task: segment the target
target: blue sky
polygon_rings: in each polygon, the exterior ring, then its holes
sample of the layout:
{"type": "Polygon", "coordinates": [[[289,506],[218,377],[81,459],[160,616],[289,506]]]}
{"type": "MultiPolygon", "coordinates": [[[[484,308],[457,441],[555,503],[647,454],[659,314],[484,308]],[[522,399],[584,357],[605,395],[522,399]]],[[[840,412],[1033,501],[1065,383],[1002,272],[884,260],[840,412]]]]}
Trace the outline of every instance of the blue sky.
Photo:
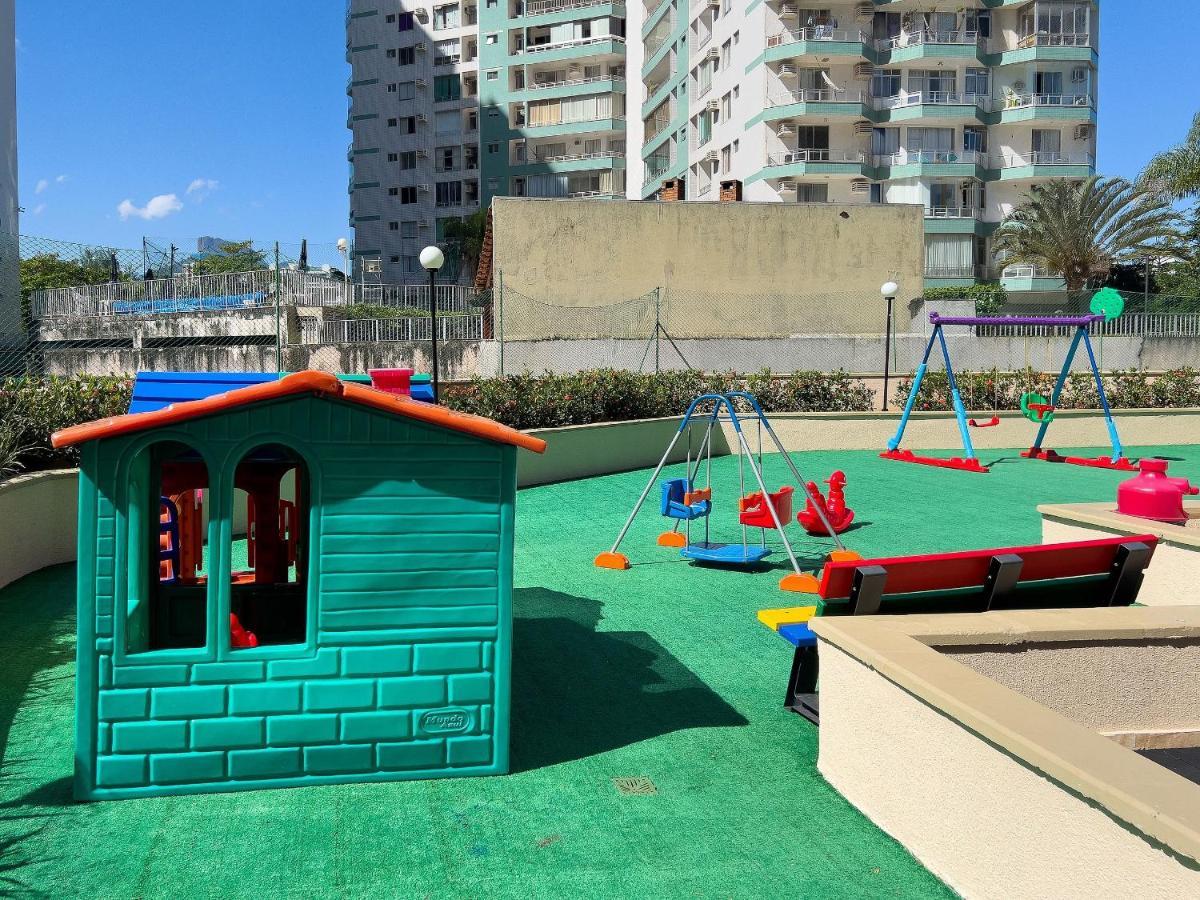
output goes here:
{"type": "MultiPolygon", "coordinates": [[[[348,231],[345,107],[344,0],[210,0],[206,2],[17,0],[19,139],[23,233],[118,246],[138,247],[144,234],[191,250],[198,235],[331,244],[348,231]]],[[[1133,177],[1156,151],[1182,139],[1200,100],[1183,74],[1199,36],[1189,0],[1160,0],[1147,19],[1147,4],[1133,0],[1104,0],[1102,17],[1099,171],[1133,177]]]]}

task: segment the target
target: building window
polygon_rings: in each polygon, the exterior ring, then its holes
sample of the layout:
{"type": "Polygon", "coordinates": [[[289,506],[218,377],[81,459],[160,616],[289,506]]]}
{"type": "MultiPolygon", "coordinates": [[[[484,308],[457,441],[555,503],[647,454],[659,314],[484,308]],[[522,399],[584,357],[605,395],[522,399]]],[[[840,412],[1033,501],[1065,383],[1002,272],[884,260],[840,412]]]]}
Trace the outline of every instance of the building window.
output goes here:
{"type": "Polygon", "coordinates": [[[403,133],[412,134],[416,132],[416,118],[413,116],[408,116],[406,117],[401,117],[399,121],[399,125],[403,133]]]}
{"type": "Polygon", "coordinates": [[[497,142],[489,142],[486,146],[488,154],[494,154],[499,152],[500,148],[500,144],[497,142]]]}
{"type": "Polygon", "coordinates": [[[399,158],[399,154],[395,153],[387,153],[387,161],[390,163],[397,162],[398,158],[399,158]]]}
{"type": "Polygon", "coordinates": [[[194,648],[205,647],[209,607],[206,550],[209,545],[204,529],[209,492],[207,467],[197,451],[179,442],[159,442],[144,449],[133,460],[127,477],[128,503],[126,514],[129,529],[128,552],[128,603],[126,615],[126,650],[131,653],[172,648],[194,648]]]}
{"type": "Polygon", "coordinates": [[[291,449],[274,443],[253,449],[240,460],[234,474],[234,510],[245,509],[247,526],[245,539],[234,538],[232,560],[246,559],[246,569],[232,572],[230,603],[233,648],[298,643],[305,641],[307,617],[309,480],[303,460],[291,449]],[[238,629],[253,636],[254,643],[238,643],[238,629]],[[239,545],[245,543],[244,558],[239,545]]]}
{"type": "Polygon", "coordinates": [[[497,81],[499,77],[499,73],[498,70],[490,70],[485,73],[485,80],[490,81],[497,81]]]}
{"type": "Polygon", "coordinates": [[[435,42],[435,52],[434,65],[445,65],[458,63],[461,58],[461,51],[460,40],[458,38],[435,42]]]}
{"type": "Polygon", "coordinates": [[[389,83],[386,88],[387,93],[396,93],[398,89],[398,85],[395,83],[389,83]]]}
{"type": "Polygon", "coordinates": [[[455,101],[461,99],[461,80],[459,74],[437,75],[434,80],[434,102],[440,102],[455,101]]]}
{"type": "Polygon", "coordinates": [[[397,48],[389,48],[386,52],[386,58],[397,58],[397,48]]]}
{"type": "Polygon", "coordinates": [[[416,151],[406,151],[399,154],[400,170],[411,170],[416,168],[416,159],[417,161],[416,151]]]}
{"type": "Polygon", "coordinates": [[[395,221],[388,222],[389,231],[399,231],[399,222],[395,221]]]}
{"type": "Polygon", "coordinates": [[[965,75],[964,90],[967,94],[985,98],[990,97],[990,71],[985,68],[968,68],[965,75]]]}
{"type": "Polygon", "coordinates": [[[415,98],[416,92],[416,88],[415,81],[407,81],[399,83],[397,92],[398,94],[397,100],[410,100],[415,98]]]}
{"type": "Polygon", "coordinates": [[[387,119],[387,127],[396,127],[398,123],[398,119],[394,117],[387,119]]]}
{"type": "Polygon", "coordinates": [[[415,186],[405,186],[401,188],[400,195],[400,200],[401,204],[415,204],[417,201],[417,190],[415,186]]]}
{"type": "Polygon", "coordinates": [[[435,152],[435,170],[444,172],[449,171],[457,171],[459,168],[459,156],[460,148],[455,146],[438,147],[435,152]]]}
{"type": "Polygon", "coordinates": [[[462,204],[462,184],[459,180],[449,182],[440,182],[436,184],[436,206],[440,207],[459,206],[462,204]]]}
{"type": "Polygon", "coordinates": [[[390,263],[395,264],[400,262],[400,256],[394,255],[389,258],[390,263]]]}
{"type": "Polygon", "coordinates": [[[414,16],[412,12],[405,12],[398,15],[398,31],[402,32],[409,31],[414,29],[414,16]]]}
{"type": "Polygon", "coordinates": [[[415,64],[415,47],[407,47],[405,48],[400,48],[398,52],[398,65],[402,66],[406,66],[415,64]]]}
{"type": "Polygon", "coordinates": [[[802,184],[797,184],[797,202],[828,202],[828,184],[802,184]]]}
{"type": "Polygon", "coordinates": [[[417,222],[413,220],[401,222],[401,238],[417,238],[417,222]]]}
{"type": "Polygon", "coordinates": [[[385,18],[385,23],[392,24],[396,22],[396,14],[388,14],[385,18]]]}
{"type": "Polygon", "coordinates": [[[394,187],[389,187],[388,192],[388,196],[399,196],[399,187],[394,187]]]}
{"type": "Polygon", "coordinates": [[[433,11],[433,30],[443,30],[449,28],[458,28],[460,19],[459,16],[459,8],[457,4],[450,4],[445,6],[435,7],[433,11]]]}

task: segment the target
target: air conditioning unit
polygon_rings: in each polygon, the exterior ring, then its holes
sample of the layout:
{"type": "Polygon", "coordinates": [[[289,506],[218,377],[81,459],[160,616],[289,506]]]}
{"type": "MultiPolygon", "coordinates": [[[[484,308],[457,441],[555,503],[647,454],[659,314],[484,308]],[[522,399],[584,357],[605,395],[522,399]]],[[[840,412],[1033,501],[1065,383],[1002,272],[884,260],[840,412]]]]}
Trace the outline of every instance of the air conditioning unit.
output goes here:
{"type": "Polygon", "coordinates": [[[780,8],[780,18],[795,18],[798,14],[798,8],[793,4],[782,4],[780,8]]]}
{"type": "Polygon", "coordinates": [[[418,228],[427,229],[432,227],[430,220],[420,220],[418,223],[418,228]]]}
{"type": "Polygon", "coordinates": [[[420,41],[415,44],[415,48],[416,52],[424,53],[427,48],[425,41],[420,41]]]}
{"type": "Polygon", "coordinates": [[[720,60],[720,52],[721,52],[719,47],[712,47],[707,51],[706,58],[712,60],[720,60]]]}
{"type": "Polygon", "coordinates": [[[858,135],[872,135],[874,126],[873,123],[867,120],[862,120],[855,123],[854,128],[854,133],[858,135]]]}
{"type": "Polygon", "coordinates": [[[721,6],[722,0],[708,0],[708,5],[710,8],[719,9],[721,6]]]}
{"type": "Polygon", "coordinates": [[[853,179],[850,184],[850,189],[852,193],[869,193],[871,184],[871,182],[865,179],[853,179]]]}
{"type": "Polygon", "coordinates": [[[1089,124],[1080,124],[1075,127],[1074,132],[1074,138],[1077,140],[1082,140],[1090,138],[1093,132],[1093,126],[1089,124]]]}
{"type": "Polygon", "coordinates": [[[797,74],[797,70],[795,66],[791,64],[781,64],[777,73],[782,77],[792,77],[797,74]]]}
{"type": "Polygon", "coordinates": [[[1088,71],[1086,67],[1074,67],[1071,72],[1071,81],[1074,83],[1084,83],[1087,79],[1088,71]]]}
{"type": "Polygon", "coordinates": [[[431,189],[429,184],[418,184],[417,187],[418,191],[424,193],[428,193],[431,189]]]}
{"type": "Polygon", "coordinates": [[[1020,93],[1024,91],[1026,86],[1025,82],[1021,81],[1017,81],[1013,83],[1012,88],[1015,92],[1020,93]]]}
{"type": "Polygon", "coordinates": [[[368,258],[363,260],[364,266],[364,271],[369,274],[377,274],[381,273],[382,266],[382,262],[380,258],[368,258]]]}
{"type": "Polygon", "coordinates": [[[413,11],[414,18],[418,21],[424,23],[428,22],[429,15],[427,10],[422,8],[418,8],[413,11]]]}
{"type": "Polygon", "coordinates": [[[776,133],[780,137],[784,137],[793,135],[796,133],[794,123],[789,121],[785,121],[780,123],[776,133]]]}
{"type": "Polygon", "coordinates": [[[778,181],[778,189],[780,193],[795,193],[797,188],[796,182],[794,180],[786,179],[778,181]]]}
{"type": "Polygon", "coordinates": [[[417,89],[423,89],[427,87],[427,83],[424,79],[418,78],[414,82],[417,89]]]}
{"type": "Polygon", "coordinates": [[[721,101],[717,99],[706,101],[706,108],[708,111],[715,112],[719,111],[721,101]]]}
{"type": "Polygon", "coordinates": [[[720,150],[708,150],[705,155],[705,160],[712,162],[719,161],[720,157],[720,150]]]}
{"type": "Polygon", "coordinates": [[[860,63],[855,65],[854,70],[854,78],[858,80],[869,80],[873,75],[874,66],[870,63],[860,63]]]}
{"type": "Polygon", "coordinates": [[[855,9],[855,14],[858,19],[873,19],[875,11],[874,3],[864,2],[857,5],[855,9]]]}
{"type": "Polygon", "coordinates": [[[415,151],[417,158],[423,159],[428,158],[429,154],[427,150],[423,149],[419,149],[415,151]]]}
{"type": "Polygon", "coordinates": [[[427,115],[423,113],[417,113],[416,119],[418,123],[427,124],[429,120],[427,115]]]}

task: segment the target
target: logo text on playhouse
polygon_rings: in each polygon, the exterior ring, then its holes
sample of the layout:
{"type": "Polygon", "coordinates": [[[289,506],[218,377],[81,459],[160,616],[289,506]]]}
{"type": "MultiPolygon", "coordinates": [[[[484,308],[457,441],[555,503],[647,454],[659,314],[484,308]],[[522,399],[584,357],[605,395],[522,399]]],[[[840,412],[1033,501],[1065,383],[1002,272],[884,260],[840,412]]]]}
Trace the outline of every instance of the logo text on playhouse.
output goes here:
{"type": "Polygon", "coordinates": [[[431,710],[422,715],[419,725],[421,731],[428,734],[449,734],[465,732],[470,726],[470,713],[463,709],[448,708],[439,710],[431,710]]]}

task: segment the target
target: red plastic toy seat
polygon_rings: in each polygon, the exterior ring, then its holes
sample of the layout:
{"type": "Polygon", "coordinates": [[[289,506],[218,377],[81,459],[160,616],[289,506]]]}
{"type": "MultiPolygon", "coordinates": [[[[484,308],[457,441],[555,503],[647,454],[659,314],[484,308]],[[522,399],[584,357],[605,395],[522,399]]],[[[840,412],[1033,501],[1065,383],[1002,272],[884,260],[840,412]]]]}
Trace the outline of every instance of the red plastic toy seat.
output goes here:
{"type": "MultiPolygon", "coordinates": [[[[740,523],[747,526],[766,528],[775,528],[775,522],[772,518],[770,510],[763,502],[762,491],[749,494],[739,500],[740,523]]],[[[792,513],[792,497],[794,490],[792,486],[784,486],[776,492],[767,495],[769,501],[774,508],[780,524],[785,524],[790,520],[792,513]]]]}

